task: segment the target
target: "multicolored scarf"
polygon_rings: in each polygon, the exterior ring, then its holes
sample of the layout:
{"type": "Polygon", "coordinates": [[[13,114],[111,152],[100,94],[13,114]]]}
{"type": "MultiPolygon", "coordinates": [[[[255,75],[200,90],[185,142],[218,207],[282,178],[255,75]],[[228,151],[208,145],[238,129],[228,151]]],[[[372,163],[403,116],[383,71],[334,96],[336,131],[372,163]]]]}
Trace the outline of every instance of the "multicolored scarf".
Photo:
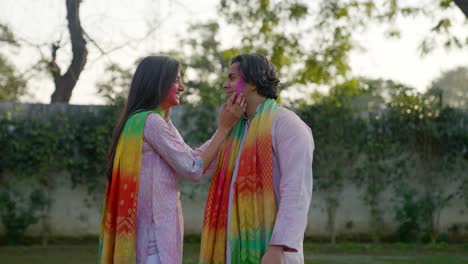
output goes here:
{"type": "MultiPolygon", "coordinates": [[[[278,109],[276,102],[272,99],[267,99],[260,107],[252,120],[240,157],[237,176],[234,183],[232,205],[229,221],[229,236],[231,264],[246,263],[260,263],[262,257],[267,249],[274,226],[277,209],[274,191],[272,146],[271,133],[274,117],[278,109]]],[[[228,138],[221,148],[218,160],[217,168],[212,178],[205,209],[204,222],[202,231],[200,260],[201,264],[226,263],[226,235],[231,181],[242,138],[245,130],[246,120],[242,118],[232,130],[228,138]]]]}
{"type": "Polygon", "coordinates": [[[136,245],[137,203],[140,171],[142,155],[143,133],[147,115],[151,113],[156,113],[164,117],[164,111],[157,109],[156,110],[139,112],[131,116],[126,122],[119,139],[114,160],[112,174],[112,181],[107,183],[105,197],[101,226],[99,246],[99,258],[98,263],[136,263],[136,245]]]}

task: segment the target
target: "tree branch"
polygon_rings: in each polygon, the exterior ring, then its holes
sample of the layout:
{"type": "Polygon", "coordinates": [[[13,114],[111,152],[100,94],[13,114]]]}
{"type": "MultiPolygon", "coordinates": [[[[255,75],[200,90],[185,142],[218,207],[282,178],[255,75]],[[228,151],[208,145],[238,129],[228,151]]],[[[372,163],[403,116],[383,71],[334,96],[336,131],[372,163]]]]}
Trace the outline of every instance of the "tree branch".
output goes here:
{"type": "Polygon", "coordinates": [[[7,25],[0,24],[0,42],[5,42],[12,45],[16,46],[20,46],[19,45],[15,39],[14,35],[11,31],[7,25]]]}
{"type": "Polygon", "coordinates": [[[51,102],[61,102],[68,103],[70,99],[73,90],[85,65],[88,52],[86,46],[86,41],[84,38],[84,32],[81,26],[79,15],[79,8],[82,0],[66,0],[67,13],[68,27],[70,35],[73,57],[70,65],[65,74],[56,78],[54,76],[55,90],[51,98],[51,102]]]}
{"type": "Polygon", "coordinates": [[[90,41],[103,55],[107,53],[97,44],[97,43],[94,39],[89,36],[89,34],[87,34],[84,30],[83,32],[84,36],[89,40],[87,41],[90,41]]]}
{"type": "Polygon", "coordinates": [[[51,60],[49,63],[49,70],[53,77],[55,83],[60,78],[61,70],[57,63],[56,62],[56,56],[57,52],[60,47],[60,43],[58,42],[51,44],[51,60]]]}

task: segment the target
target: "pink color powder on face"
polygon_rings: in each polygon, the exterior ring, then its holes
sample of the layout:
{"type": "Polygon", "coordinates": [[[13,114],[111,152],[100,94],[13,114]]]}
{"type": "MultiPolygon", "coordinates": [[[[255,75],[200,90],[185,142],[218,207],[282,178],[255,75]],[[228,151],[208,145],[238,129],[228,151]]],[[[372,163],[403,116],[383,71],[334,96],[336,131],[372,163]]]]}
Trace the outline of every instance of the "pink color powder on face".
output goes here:
{"type": "Polygon", "coordinates": [[[246,94],[247,90],[247,85],[241,75],[237,80],[235,84],[236,89],[236,93],[239,94],[246,94]]]}
{"type": "Polygon", "coordinates": [[[165,100],[164,101],[171,107],[179,104],[178,93],[179,95],[179,87],[177,84],[173,84],[170,89],[168,94],[165,100]]]}

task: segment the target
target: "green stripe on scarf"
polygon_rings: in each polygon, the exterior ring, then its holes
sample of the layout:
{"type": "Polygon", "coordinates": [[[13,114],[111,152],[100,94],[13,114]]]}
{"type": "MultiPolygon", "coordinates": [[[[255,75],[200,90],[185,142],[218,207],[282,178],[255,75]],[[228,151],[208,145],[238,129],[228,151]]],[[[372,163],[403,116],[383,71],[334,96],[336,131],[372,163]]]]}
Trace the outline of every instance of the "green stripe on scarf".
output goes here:
{"type": "Polygon", "coordinates": [[[260,107],[252,120],[246,136],[244,145],[240,154],[239,152],[241,139],[243,138],[246,124],[244,118],[239,121],[222,147],[218,159],[218,165],[212,179],[206,204],[202,236],[200,256],[200,264],[226,263],[226,248],[227,230],[229,234],[232,264],[249,263],[260,263],[262,257],[267,250],[273,229],[277,210],[273,182],[273,166],[271,134],[273,121],[279,107],[273,99],[267,99],[260,107]],[[230,187],[236,159],[239,154],[239,168],[233,190],[233,198],[230,219],[230,227],[227,226],[230,187]]]}
{"type": "Polygon", "coordinates": [[[156,113],[164,117],[164,111],[157,109],[155,110],[139,112],[129,117],[120,136],[115,154],[112,175],[112,181],[107,183],[101,225],[99,245],[99,256],[98,263],[109,264],[113,263],[117,264],[121,263],[123,264],[136,263],[136,237],[137,213],[139,178],[141,164],[144,127],[147,115],[151,113],[156,113]]]}

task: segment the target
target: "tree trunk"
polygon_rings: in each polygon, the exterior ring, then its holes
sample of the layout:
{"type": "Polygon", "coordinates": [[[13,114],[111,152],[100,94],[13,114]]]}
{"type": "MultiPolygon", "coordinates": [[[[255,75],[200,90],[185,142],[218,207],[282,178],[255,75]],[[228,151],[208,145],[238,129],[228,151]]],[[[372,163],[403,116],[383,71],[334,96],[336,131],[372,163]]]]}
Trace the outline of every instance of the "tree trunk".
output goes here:
{"type": "Polygon", "coordinates": [[[71,97],[73,90],[86,63],[87,54],[86,41],[84,38],[84,32],[81,26],[79,15],[79,8],[82,0],[66,0],[68,27],[69,30],[72,48],[72,61],[67,71],[62,76],[60,67],[56,64],[56,52],[61,47],[57,44],[52,44],[52,59],[49,65],[49,69],[53,77],[55,86],[55,90],[51,97],[51,103],[61,102],[62,103],[68,103],[71,97]]]}
{"type": "Polygon", "coordinates": [[[454,0],[455,3],[461,10],[465,15],[468,19],[468,0],[454,0]]]}
{"type": "Polygon", "coordinates": [[[431,244],[435,245],[436,244],[439,237],[439,229],[440,219],[442,208],[438,208],[436,209],[435,209],[432,215],[431,228],[431,232],[430,236],[431,244]]]}
{"type": "MultiPolygon", "coordinates": [[[[380,243],[382,235],[383,225],[383,217],[382,215],[383,213],[379,206],[380,206],[379,201],[380,197],[378,193],[374,193],[370,195],[369,207],[370,205],[370,215],[371,219],[370,220],[371,232],[372,240],[374,244],[380,243]]],[[[375,189],[378,186],[374,186],[375,189]]]]}
{"type": "Polygon", "coordinates": [[[338,198],[333,195],[335,194],[329,193],[329,197],[327,197],[326,201],[327,221],[327,228],[329,232],[331,246],[336,244],[336,215],[338,207],[338,198]]]}
{"type": "Polygon", "coordinates": [[[327,211],[328,219],[327,224],[328,230],[329,228],[330,240],[330,244],[334,246],[335,244],[336,246],[336,207],[329,207],[327,211]]]}
{"type": "Polygon", "coordinates": [[[55,186],[53,179],[55,178],[44,177],[41,181],[40,183],[41,187],[45,192],[46,196],[46,203],[43,212],[42,226],[40,234],[41,241],[41,245],[45,247],[46,246],[48,245],[51,234],[51,220],[52,200],[52,196],[55,186]]]}

